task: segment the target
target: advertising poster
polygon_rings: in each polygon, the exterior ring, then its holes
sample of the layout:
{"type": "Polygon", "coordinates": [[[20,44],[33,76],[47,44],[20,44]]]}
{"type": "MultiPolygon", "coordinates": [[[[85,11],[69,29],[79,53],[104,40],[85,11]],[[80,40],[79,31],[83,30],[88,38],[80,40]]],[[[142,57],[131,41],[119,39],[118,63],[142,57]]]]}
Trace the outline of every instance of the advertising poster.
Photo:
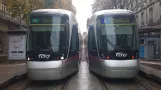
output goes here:
{"type": "Polygon", "coordinates": [[[9,35],[9,46],[8,50],[9,48],[8,53],[9,53],[8,56],[9,54],[8,59],[11,60],[25,60],[26,58],[26,35],[9,35]]]}

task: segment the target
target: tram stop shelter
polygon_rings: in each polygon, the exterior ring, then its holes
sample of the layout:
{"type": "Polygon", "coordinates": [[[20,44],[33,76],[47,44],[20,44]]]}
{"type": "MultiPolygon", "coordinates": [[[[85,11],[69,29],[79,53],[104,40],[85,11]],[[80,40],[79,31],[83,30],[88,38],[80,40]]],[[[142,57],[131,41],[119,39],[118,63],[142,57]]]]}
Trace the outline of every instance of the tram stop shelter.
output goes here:
{"type": "Polygon", "coordinates": [[[20,29],[13,30],[9,30],[8,33],[8,60],[26,60],[26,43],[27,33],[27,29],[23,28],[20,29]]]}
{"type": "Polygon", "coordinates": [[[160,54],[161,48],[161,27],[141,27],[143,28],[139,28],[138,33],[139,31],[140,45],[140,58],[148,60],[161,60],[161,52],[160,54]]]}

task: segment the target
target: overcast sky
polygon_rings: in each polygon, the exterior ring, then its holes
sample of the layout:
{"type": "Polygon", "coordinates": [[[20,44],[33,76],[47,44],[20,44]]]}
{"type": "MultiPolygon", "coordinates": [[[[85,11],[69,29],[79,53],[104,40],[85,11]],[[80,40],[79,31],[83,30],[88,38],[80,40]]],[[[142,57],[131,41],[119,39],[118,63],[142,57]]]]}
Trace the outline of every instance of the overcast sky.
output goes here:
{"type": "Polygon", "coordinates": [[[76,8],[77,12],[76,16],[79,26],[81,33],[85,32],[86,30],[87,32],[86,28],[86,24],[87,18],[89,18],[92,14],[92,10],[91,3],[92,5],[94,0],[73,0],[73,4],[76,8]]]}

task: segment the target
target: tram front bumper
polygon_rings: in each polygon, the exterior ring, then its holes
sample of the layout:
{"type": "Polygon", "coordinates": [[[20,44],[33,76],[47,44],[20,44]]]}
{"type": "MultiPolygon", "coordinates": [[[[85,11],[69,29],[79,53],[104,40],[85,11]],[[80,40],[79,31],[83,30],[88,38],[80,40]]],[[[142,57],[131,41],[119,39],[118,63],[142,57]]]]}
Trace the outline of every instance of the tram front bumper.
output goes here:
{"type": "Polygon", "coordinates": [[[105,70],[104,68],[105,72],[105,77],[112,78],[135,78],[137,76],[139,67],[138,60],[108,60],[104,62],[105,70]]]}
{"type": "Polygon", "coordinates": [[[57,80],[62,78],[62,61],[50,61],[42,62],[32,61],[28,61],[27,64],[27,74],[29,79],[34,80],[57,80]]]}

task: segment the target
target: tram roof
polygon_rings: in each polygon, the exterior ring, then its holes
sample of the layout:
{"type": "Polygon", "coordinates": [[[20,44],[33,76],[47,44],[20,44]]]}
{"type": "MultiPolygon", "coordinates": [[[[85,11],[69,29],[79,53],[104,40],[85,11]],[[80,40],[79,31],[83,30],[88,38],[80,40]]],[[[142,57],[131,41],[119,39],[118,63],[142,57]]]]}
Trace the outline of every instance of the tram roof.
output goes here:
{"type": "Polygon", "coordinates": [[[94,13],[94,15],[100,15],[104,14],[108,15],[106,14],[110,15],[121,14],[125,15],[128,14],[126,15],[133,14],[134,14],[132,11],[124,9],[109,9],[107,10],[102,10],[94,13]]]}
{"type": "Polygon", "coordinates": [[[40,10],[36,10],[31,13],[31,15],[40,14],[47,14],[49,15],[52,14],[50,15],[54,14],[61,15],[65,14],[70,15],[75,15],[73,13],[67,10],[61,9],[38,9],[40,10]]]}

